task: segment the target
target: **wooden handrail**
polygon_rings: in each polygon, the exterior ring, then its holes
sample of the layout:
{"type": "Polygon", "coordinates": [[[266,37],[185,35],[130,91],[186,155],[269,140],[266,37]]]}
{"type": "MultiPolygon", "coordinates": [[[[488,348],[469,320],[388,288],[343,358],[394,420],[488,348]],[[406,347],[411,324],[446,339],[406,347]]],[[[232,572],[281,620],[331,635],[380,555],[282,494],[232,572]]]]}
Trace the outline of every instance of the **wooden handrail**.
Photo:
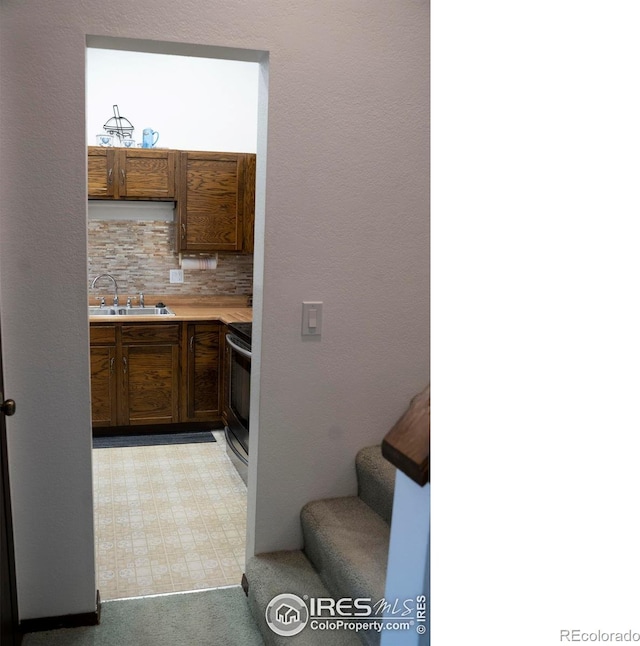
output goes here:
{"type": "Polygon", "coordinates": [[[408,409],[387,434],[382,442],[382,453],[385,458],[409,477],[421,486],[430,481],[430,386],[427,387],[413,398],[408,409]]]}

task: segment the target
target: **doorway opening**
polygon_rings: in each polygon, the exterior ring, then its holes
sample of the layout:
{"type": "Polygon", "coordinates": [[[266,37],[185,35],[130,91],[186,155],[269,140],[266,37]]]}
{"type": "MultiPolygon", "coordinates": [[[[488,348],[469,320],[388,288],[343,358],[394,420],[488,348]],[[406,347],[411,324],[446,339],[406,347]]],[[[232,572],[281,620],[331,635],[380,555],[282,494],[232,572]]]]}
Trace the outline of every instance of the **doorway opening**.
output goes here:
{"type": "MultiPolygon", "coordinates": [[[[241,583],[248,532],[247,489],[227,455],[222,424],[211,424],[214,441],[153,446],[125,446],[93,449],[93,483],[97,586],[103,600],[210,588],[241,583]]],[[[254,154],[266,148],[266,113],[267,53],[225,48],[88,36],[86,55],[86,137],[88,146],[104,145],[97,138],[111,118],[126,120],[132,148],[143,144],[143,130],[153,130],[156,148],[183,151],[207,151],[254,154]]],[[[155,211],[154,202],[88,201],[88,288],[95,277],[107,272],[117,280],[121,300],[144,293],[176,298],[182,302],[207,295],[261,297],[264,209],[257,207],[265,190],[257,180],[254,253],[219,255],[216,271],[183,272],[183,283],[170,283],[170,273],[181,268],[175,244],[175,216],[163,201],[155,211]]],[[[106,147],[123,144],[116,133],[106,147]]],[[[258,389],[256,376],[252,378],[253,392],[258,389]]],[[[257,420],[257,411],[252,409],[251,418],[257,420]]],[[[264,168],[264,160],[258,159],[258,166],[264,168]]]]}

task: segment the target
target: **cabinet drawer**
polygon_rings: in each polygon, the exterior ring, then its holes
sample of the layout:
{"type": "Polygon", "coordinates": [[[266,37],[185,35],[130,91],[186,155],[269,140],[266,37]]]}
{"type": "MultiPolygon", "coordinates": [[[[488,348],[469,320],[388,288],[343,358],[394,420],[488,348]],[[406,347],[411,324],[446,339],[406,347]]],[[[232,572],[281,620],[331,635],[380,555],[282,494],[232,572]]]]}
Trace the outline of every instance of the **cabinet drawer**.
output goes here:
{"type": "Polygon", "coordinates": [[[100,326],[90,325],[90,341],[91,345],[102,345],[115,344],[115,326],[100,326]]]}
{"type": "Polygon", "coordinates": [[[175,344],[179,343],[180,335],[180,324],[162,325],[122,325],[122,340],[123,344],[130,343],[166,343],[175,344]]]}

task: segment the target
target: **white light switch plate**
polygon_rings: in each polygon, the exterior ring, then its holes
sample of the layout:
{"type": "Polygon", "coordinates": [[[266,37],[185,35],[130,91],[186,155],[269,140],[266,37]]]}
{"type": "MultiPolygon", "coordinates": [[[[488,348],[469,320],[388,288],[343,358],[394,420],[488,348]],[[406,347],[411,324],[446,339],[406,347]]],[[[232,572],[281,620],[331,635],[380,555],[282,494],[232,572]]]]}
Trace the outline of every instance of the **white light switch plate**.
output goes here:
{"type": "Polygon", "coordinates": [[[302,317],[302,335],[321,335],[322,317],[322,302],[303,302],[302,317]]]}
{"type": "Polygon", "coordinates": [[[172,269],[174,270],[170,270],[170,283],[183,283],[184,281],[184,277],[183,270],[181,269],[172,269]]]}

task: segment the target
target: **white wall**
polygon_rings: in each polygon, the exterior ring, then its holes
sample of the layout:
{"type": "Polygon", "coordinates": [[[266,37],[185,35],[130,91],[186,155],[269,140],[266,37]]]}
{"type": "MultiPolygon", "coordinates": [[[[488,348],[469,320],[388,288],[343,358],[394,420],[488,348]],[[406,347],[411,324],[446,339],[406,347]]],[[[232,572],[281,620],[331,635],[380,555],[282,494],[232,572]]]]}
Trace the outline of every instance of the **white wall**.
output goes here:
{"type": "MultiPolygon", "coordinates": [[[[84,116],[86,34],[223,46],[269,52],[268,131],[258,134],[258,182],[257,209],[257,244],[264,242],[264,269],[260,250],[256,254],[255,294],[257,388],[253,391],[249,550],[263,551],[300,545],[299,508],[310,499],[356,492],[353,459],[359,447],[379,441],[428,379],[429,336],[428,203],[428,2],[422,0],[391,4],[385,0],[299,3],[282,0],[227,3],[198,0],[176,4],[166,0],[99,3],[71,0],[48,7],[35,0],[11,1],[0,4],[0,192],[0,284],[6,391],[17,400],[21,412],[8,421],[20,614],[24,618],[84,612],[94,607],[94,579],[86,295],[86,162],[84,116]],[[323,338],[301,340],[301,300],[322,300],[325,304],[323,338]],[[45,307],[53,302],[66,302],[66,308],[45,307]]],[[[165,82],[169,91],[182,92],[180,78],[165,82]]],[[[268,70],[262,69],[263,89],[268,70]]]]}
{"type": "Polygon", "coordinates": [[[127,118],[135,128],[133,138],[140,143],[143,128],[150,127],[161,133],[156,147],[190,150],[206,150],[256,153],[257,119],[258,63],[115,50],[89,47],[87,51],[86,120],[87,143],[94,146],[97,133],[102,133],[105,122],[113,116],[113,105],[118,105],[121,116],[127,118]],[[177,83],[179,91],[174,90],[177,83]]]}

